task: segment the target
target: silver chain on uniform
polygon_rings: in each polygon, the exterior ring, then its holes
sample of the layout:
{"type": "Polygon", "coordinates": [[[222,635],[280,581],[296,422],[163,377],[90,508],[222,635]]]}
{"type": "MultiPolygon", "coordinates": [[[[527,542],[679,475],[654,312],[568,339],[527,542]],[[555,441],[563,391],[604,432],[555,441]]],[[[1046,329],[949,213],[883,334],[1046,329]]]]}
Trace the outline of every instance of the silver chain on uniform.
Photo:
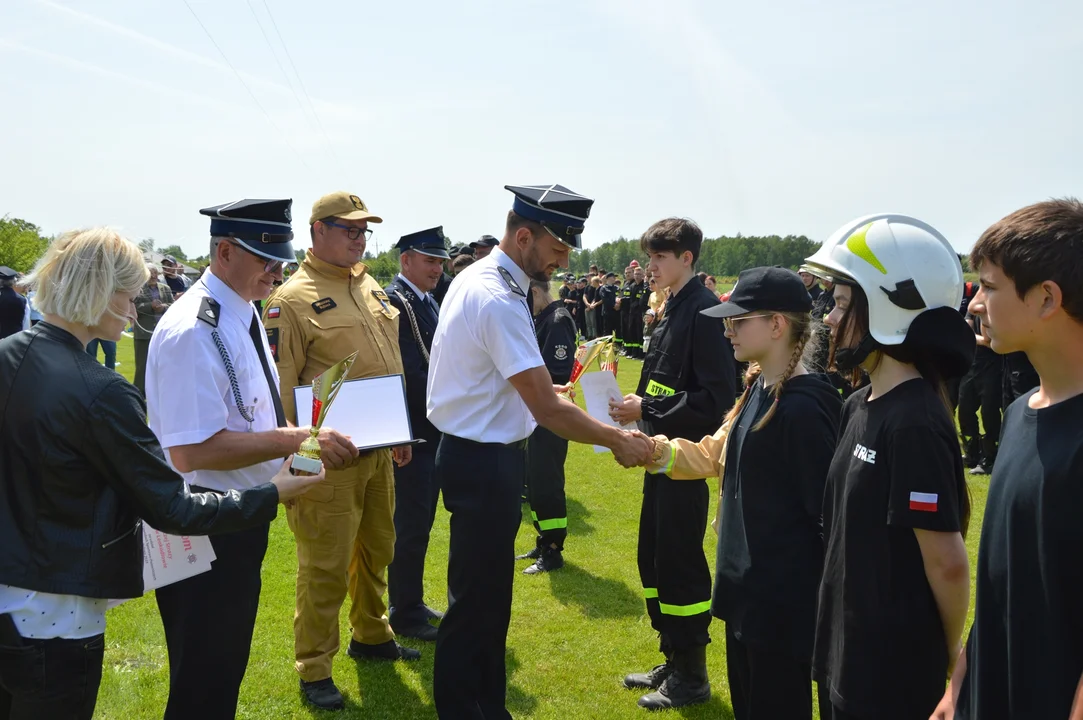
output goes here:
{"type": "Polygon", "coordinates": [[[248,423],[251,429],[254,418],[243,404],[243,399],[239,387],[235,371],[227,350],[219,335],[217,329],[212,329],[211,335],[217,349],[223,361],[227,374],[236,406],[243,419],[248,423]]]}
{"type": "Polygon", "coordinates": [[[416,343],[424,358],[426,364],[429,364],[430,360],[429,352],[425,347],[414,312],[410,304],[400,291],[395,290],[394,293],[400,300],[403,304],[409,320],[416,343]]]}

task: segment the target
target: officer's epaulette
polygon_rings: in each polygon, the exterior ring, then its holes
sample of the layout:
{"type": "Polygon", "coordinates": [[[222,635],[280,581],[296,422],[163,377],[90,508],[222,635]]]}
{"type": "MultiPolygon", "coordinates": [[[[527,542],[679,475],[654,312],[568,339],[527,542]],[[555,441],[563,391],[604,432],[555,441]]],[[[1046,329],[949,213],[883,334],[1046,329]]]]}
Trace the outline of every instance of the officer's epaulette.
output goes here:
{"type": "Polygon", "coordinates": [[[497,264],[497,269],[504,281],[512,291],[522,297],[526,297],[526,293],[519,285],[507,269],[497,264]]]}
{"type": "Polygon", "coordinates": [[[219,320],[220,306],[216,300],[210,297],[205,296],[201,302],[197,317],[208,324],[213,328],[217,328],[219,320]]]}

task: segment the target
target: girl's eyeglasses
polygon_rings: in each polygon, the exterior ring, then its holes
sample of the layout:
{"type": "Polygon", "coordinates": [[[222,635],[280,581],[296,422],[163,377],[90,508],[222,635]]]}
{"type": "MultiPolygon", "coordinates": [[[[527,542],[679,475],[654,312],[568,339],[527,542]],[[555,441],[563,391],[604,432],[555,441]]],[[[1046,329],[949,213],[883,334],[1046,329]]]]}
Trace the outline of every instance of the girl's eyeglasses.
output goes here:
{"type": "Polygon", "coordinates": [[[757,318],[768,318],[773,316],[773,314],[759,314],[755,315],[751,315],[732,318],[726,318],[722,320],[726,331],[729,332],[735,332],[737,328],[737,323],[745,320],[757,318]]]}

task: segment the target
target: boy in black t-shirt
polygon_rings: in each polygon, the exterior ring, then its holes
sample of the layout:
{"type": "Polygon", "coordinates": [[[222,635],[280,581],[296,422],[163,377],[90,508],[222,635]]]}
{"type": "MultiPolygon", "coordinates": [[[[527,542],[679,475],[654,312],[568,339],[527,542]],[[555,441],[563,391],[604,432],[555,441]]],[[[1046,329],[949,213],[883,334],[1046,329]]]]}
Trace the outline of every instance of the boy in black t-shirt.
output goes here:
{"type": "Polygon", "coordinates": [[[1040,385],[1011,404],[1005,413],[999,459],[991,479],[979,549],[975,621],[948,690],[933,716],[934,720],[1083,719],[1083,556],[1083,333],[1083,203],[1072,198],[1039,203],[1013,213],[986,230],[971,253],[971,265],[980,272],[981,287],[969,310],[981,318],[993,350],[999,353],[1025,352],[1039,375],[1040,385]]]}

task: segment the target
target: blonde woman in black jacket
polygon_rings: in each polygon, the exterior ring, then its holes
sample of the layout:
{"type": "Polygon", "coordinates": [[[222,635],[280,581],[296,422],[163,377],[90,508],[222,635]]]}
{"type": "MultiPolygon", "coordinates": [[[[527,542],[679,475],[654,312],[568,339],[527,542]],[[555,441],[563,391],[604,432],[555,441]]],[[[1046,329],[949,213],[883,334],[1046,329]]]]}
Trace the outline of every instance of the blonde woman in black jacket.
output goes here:
{"type": "Polygon", "coordinates": [[[118,340],[124,327],[135,318],[134,299],[149,276],[139,249],[109,229],[100,228],[66,233],[54,241],[27,281],[37,289],[36,302],[45,319],[30,330],[0,341],[0,719],[92,718],[102,670],[106,600],[142,595],[142,518],[163,532],[198,535],[234,531],[270,521],[276,515],[278,503],[288,501],[323,479],[323,474],[297,478],[284,467],[269,483],[241,492],[193,494],[167,462],[159,444],[145,422],[146,410],[139,392],[123,378],[99,365],[83,351],[90,339],[118,340]]]}

